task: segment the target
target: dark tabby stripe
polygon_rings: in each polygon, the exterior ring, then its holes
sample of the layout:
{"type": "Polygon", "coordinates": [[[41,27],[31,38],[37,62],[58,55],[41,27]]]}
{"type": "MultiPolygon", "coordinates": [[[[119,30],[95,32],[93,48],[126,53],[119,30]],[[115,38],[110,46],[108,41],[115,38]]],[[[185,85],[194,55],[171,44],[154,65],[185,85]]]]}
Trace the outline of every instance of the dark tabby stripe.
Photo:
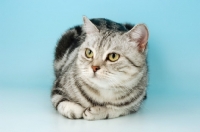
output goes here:
{"type": "Polygon", "coordinates": [[[110,20],[103,18],[99,18],[97,19],[90,19],[92,23],[96,25],[98,29],[102,30],[100,29],[102,28],[106,28],[110,30],[121,31],[127,31],[127,30],[124,25],[120,24],[110,20]],[[105,22],[105,24],[104,25],[100,25],[103,24],[100,22],[105,22]]]}
{"type": "MultiPolygon", "coordinates": [[[[63,70],[61,75],[60,73],[61,78],[63,75],[64,74],[68,71],[70,70],[68,70],[71,66],[72,68],[72,64],[73,65],[75,60],[76,60],[78,56],[76,55],[72,61],[64,68],[66,69],[61,69],[63,70]]],[[[66,76],[66,75],[65,74],[65,76],[66,76]]]]}
{"type": "Polygon", "coordinates": [[[57,45],[55,55],[55,60],[58,60],[62,58],[68,49],[69,49],[68,56],[75,48],[79,47],[79,45],[83,42],[80,42],[82,39],[80,39],[80,35],[82,34],[84,35],[82,35],[83,40],[85,40],[85,36],[82,32],[82,30],[81,26],[75,26],[75,27],[70,29],[62,36],[57,45]]]}
{"type": "Polygon", "coordinates": [[[132,24],[127,23],[123,25],[127,28],[126,29],[130,30],[135,26],[132,24]]]}
{"type": "Polygon", "coordinates": [[[132,61],[127,57],[125,58],[134,66],[140,68],[142,66],[138,66],[132,61]]]}
{"type": "Polygon", "coordinates": [[[108,119],[109,118],[109,114],[108,113],[105,119],[108,119]]]}
{"type": "Polygon", "coordinates": [[[87,95],[85,91],[83,90],[81,85],[76,81],[75,80],[75,85],[79,90],[82,96],[86,98],[85,99],[89,102],[94,105],[104,106],[105,104],[100,103],[95,101],[91,99],[91,97],[87,95]]]}
{"type": "Polygon", "coordinates": [[[62,91],[58,89],[54,89],[51,94],[51,97],[55,95],[56,94],[60,95],[64,95],[63,91],[62,91]]]}
{"type": "Polygon", "coordinates": [[[121,100],[131,95],[135,90],[131,89],[126,95],[124,95],[117,99],[117,100],[121,100]]]}
{"type": "Polygon", "coordinates": [[[105,41],[105,39],[109,37],[112,33],[113,32],[108,33],[106,36],[105,34],[99,44],[99,48],[105,47],[105,44],[104,46],[103,41],[105,41]]]}
{"type": "MultiPolygon", "coordinates": [[[[142,81],[144,77],[142,77],[139,82],[141,83],[139,83],[135,86],[134,87],[133,89],[129,90],[129,92],[127,94],[120,97],[119,100],[123,99],[131,95],[133,94],[131,93],[133,93],[139,89],[139,85],[140,86],[142,81]]],[[[145,94],[145,96],[146,96],[146,95],[145,94]]]]}
{"type": "Polygon", "coordinates": [[[68,55],[67,58],[66,57],[63,63],[57,71],[55,71],[55,74],[57,78],[61,75],[63,68],[65,65],[69,57],[68,55]]]}
{"type": "Polygon", "coordinates": [[[136,96],[132,98],[128,101],[121,103],[117,104],[109,103],[111,105],[119,107],[126,106],[130,104],[139,98],[143,93],[143,91],[140,91],[136,96]]]}
{"type": "Polygon", "coordinates": [[[92,104],[95,105],[103,106],[108,105],[112,105],[118,107],[126,106],[130,104],[136,100],[142,95],[144,91],[140,91],[136,96],[125,102],[121,103],[113,103],[107,102],[101,103],[94,100],[83,90],[81,85],[76,81],[75,80],[75,84],[76,86],[79,90],[83,97],[85,97],[86,100],[92,104]]]}
{"type": "Polygon", "coordinates": [[[70,101],[68,100],[69,99],[63,98],[62,99],[58,101],[55,108],[56,108],[56,111],[58,106],[61,102],[66,101],[70,101]]]}
{"type": "Polygon", "coordinates": [[[58,88],[56,87],[62,87],[61,82],[60,84],[61,77],[59,77],[55,82],[55,83],[54,87],[58,88]]]}
{"type": "Polygon", "coordinates": [[[66,51],[71,45],[74,41],[75,37],[75,33],[76,34],[72,29],[70,30],[64,34],[58,43],[56,49],[55,55],[55,59],[57,60],[62,58],[66,51]]]}
{"type": "Polygon", "coordinates": [[[75,28],[77,32],[78,35],[81,35],[82,34],[82,30],[81,26],[75,26],[75,28]]]}
{"type": "Polygon", "coordinates": [[[83,85],[88,86],[86,87],[90,89],[89,90],[93,92],[94,94],[99,95],[100,94],[99,91],[89,86],[86,82],[82,81],[83,85]]]}
{"type": "Polygon", "coordinates": [[[144,99],[145,101],[147,98],[147,94],[145,94],[144,99]]]}

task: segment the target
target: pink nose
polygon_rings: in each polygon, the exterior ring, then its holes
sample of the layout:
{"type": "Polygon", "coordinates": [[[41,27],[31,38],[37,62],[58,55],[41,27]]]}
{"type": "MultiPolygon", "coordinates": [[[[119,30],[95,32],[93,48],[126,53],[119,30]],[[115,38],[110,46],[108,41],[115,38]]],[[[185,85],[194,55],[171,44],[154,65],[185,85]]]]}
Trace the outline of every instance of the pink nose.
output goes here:
{"type": "Polygon", "coordinates": [[[98,66],[91,66],[94,72],[95,72],[101,68],[98,66]]]}

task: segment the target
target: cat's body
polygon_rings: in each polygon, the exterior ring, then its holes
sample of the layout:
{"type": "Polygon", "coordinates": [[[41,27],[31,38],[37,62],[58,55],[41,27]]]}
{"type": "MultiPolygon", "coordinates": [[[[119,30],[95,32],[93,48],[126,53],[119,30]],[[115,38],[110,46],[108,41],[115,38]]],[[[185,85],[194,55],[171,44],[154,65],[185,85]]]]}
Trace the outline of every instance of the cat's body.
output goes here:
{"type": "Polygon", "coordinates": [[[83,26],[77,26],[68,30],[61,38],[56,48],[54,66],[56,78],[52,92],[52,103],[59,113],[69,118],[82,118],[90,120],[113,118],[128,114],[137,111],[146,95],[147,77],[146,50],[146,46],[148,38],[148,29],[142,24],[138,25],[134,27],[129,24],[122,25],[106,19],[94,19],[90,20],[85,17],[83,26]]]}

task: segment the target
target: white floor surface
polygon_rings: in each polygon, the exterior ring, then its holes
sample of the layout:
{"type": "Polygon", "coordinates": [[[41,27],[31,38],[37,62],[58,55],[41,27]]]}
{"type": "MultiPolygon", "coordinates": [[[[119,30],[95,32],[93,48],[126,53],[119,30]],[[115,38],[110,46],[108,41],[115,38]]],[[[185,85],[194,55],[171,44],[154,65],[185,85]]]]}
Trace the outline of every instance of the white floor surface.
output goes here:
{"type": "Polygon", "coordinates": [[[88,121],[82,119],[78,120],[71,120],[64,117],[58,114],[52,106],[50,100],[50,90],[39,88],[23,88],[6,88],[3,90],[1,90],[0,111],[0,132],[112,132],[178,132],[200,132],[200,101],[199,92],[190,92],[186,91],[174,92],[169,90],[157,91],[155,90],[153,91],[149,89],[148,93],[148,97],[139,112],[126,116],[108,120],[88,121]]]}

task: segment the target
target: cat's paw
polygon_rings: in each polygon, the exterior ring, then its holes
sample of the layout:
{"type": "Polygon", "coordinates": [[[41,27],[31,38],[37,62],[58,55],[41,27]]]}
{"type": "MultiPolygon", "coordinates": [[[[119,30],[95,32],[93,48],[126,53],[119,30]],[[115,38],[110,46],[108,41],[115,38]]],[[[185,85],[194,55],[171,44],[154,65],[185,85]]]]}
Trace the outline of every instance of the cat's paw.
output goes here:
{"type": "Polygon", "coordinates": [[[57,109],[59,113],[60,113],[64,116],[70,119],[79,119],[83,117],[84,116],[82,116],[85,109],[80,105],[73,102],[65,101],[63,102],[62,102],[58,105],[57,109]]]}
{"type": "Polygon", "coordinates": [[[85,110],[83,113],[83,118],[89,120],[95,120],[104,119],[108,118],[107,109],[106,107],[94,106],[96,107],[90,107],[86,109],[85,110]]]}

